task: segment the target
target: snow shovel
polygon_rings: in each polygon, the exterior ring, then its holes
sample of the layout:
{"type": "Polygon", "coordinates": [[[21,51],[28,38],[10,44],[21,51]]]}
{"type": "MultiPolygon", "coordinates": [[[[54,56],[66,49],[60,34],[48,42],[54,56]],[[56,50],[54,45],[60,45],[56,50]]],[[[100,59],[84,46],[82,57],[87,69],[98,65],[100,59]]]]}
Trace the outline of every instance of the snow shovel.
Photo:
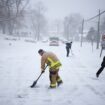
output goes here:
{"type": "MultiPolygon", "coordinates": [[[[41,74],[39,76],[33,83],[30,87],[32,88],[36,86],[35,85],[37,84],[37,82],[43,73],[42,71],[41,74]]],[[[46,69],[48,65],[47,65],[44,70],[46,69]]]]}

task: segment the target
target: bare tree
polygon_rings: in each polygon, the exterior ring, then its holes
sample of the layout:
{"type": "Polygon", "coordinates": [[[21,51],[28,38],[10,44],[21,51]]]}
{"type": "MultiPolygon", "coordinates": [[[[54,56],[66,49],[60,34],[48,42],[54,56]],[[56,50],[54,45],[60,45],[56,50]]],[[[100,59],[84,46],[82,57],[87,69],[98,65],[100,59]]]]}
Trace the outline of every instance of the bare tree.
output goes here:
{"type": "Polygon", "coordinates": [[[65,17],[64,22],[64,35],[66,39],[69,39],[69,18],[67,17],[65,17]]]}
{"type": "Polygon", "coordinates": [[[0,14],[1,12],[0,19],[0,24],[2,28],[3,32],[4,33],[8,31],[10,35],[11,34],[12,34],[14,27],[14,26],[17,22],[19,17],[21,16],[22,18],[23,11],[27,4],[29,0],[25,1],[26,0],[0,0],[0,11],[1,9],[0,14]]]}
{"type": "Polygon", "coordinates": [[[100,29],[101,33],[100,31],[101,34],[105,34],[105,17],[104,17],[101,24],[100,29]]]}
{"type": "Polygon", "coordinates": [[[81,14],[72,14],[70,15],[65,17],[64,22],[64,37],[65,35],[66,39],[70,40],[68,39],[74,39],[75,38],[78,33],[79,35],[79,29],[82,18],[80,15],[81,14]]]}
{"type": "Polygon", "coordinates": [[[42,2],[38,2],[35,6],[34,10],[30,11],[32,12],[31,16],[33,31],[34,29],[35,39],[40,40],[44,31],[45,31],[47,21],[46,20],[45,15],[44,17],[45,8],[42,2]]]}
{"type": "Polygon", "coordinates": [[[97,33],[96,35],[97,31],[93,28],[95,27],[91,27],[88,32],[86,38],[90,43],[91,41],[92,49],[93,52],[93,47],[94,41],[95,43],[97,41],[96,37],[97,33]]]}

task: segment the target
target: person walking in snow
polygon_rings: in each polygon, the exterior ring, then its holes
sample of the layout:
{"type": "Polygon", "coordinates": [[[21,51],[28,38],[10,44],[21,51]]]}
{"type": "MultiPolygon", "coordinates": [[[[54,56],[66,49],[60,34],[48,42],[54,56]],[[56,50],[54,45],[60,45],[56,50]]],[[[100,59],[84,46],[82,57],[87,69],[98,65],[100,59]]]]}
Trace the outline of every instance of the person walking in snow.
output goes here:
{"type": "Polygon", "coordinates": [[[66,56],[69,57],[70,49],[71,51],[72,42],[67,42],[66,45],[66,52],[67,52],[66,56]]]}
{"type": "Polygon", "coordinates": [[[96,75],[97,79],[105,67],[105,57],[104,55],[103,61],[102,61],[100,69],[97,71],[96,75]]]}
{"type": "Polygon", "coordinates": [[[38,52],[41,57],[41,72],[44,73],[45,71],[45,65],[47,64],[49,67],[49,74],[50,84],[50,88],[56,88],[56,83],[58,86],[62,84],[63,82],[59,75],[59,70],[62,64],[61,63],[55,54],[51,52],[47,52],[42,49],[38,49],[40,50],[38,52]]]}

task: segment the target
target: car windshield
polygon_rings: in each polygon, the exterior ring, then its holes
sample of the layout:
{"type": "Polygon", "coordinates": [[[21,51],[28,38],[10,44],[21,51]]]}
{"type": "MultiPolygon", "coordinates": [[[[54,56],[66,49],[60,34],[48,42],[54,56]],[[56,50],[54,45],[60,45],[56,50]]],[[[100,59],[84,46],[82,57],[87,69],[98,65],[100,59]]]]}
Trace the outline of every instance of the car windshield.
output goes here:
{"type": "Polygon", "coordinates": [[[51,36],[50,41],[59,41],[59,38],[57,37],[52,37],[51,36]]]}

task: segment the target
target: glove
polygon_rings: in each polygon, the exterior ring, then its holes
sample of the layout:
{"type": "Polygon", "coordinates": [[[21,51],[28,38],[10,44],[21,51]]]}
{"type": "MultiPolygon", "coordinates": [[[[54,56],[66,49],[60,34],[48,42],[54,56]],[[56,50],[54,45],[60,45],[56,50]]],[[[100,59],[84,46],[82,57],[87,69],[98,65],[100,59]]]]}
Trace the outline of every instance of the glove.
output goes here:
{"type": "Polygon", "coordinates": [[[46,71],[44,70],[40,73],[44,73],[46,71]]]}

